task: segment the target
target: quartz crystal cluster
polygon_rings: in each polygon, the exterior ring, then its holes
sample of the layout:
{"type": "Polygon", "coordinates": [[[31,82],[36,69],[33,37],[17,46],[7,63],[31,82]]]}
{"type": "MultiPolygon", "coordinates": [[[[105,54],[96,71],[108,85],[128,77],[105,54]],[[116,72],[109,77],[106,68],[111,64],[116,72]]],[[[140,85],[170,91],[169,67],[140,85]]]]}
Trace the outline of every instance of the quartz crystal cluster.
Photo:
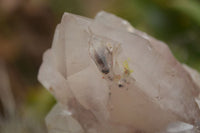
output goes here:
{"type": "Polygon", "coordinates": [[[52,47],[46,51],[43,57],[43,62],[39,71],[38,80],[56,97],[57,103],[46,117],[46,122],[49,133],[198,133],[200,126],[200,113],[199,104],[200,78],[199,73],[185,65],[180,64],[173,56],[167,45],[140,31],[131,26],[128,22],[114,15],[102,11],[98,13],[94,19],[91,19],[68,13],[64,13],[60,24],[57,26],[54,37],[52,47]]]}

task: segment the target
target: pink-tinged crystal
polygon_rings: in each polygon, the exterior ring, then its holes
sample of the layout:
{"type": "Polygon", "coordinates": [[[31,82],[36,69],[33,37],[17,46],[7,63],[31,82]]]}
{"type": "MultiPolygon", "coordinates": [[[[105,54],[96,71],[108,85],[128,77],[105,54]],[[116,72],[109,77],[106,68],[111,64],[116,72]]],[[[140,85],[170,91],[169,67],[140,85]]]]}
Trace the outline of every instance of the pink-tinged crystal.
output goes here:
{"type": "Polygon", "coordinates": [[[134,28],[126,21],[114,15],[104,12],[99,12],[94,20],[87,18],[67,13],[64,14],[61,23],[57,26],[54,37],[52,48],[46,51],[39,73],[38,79],[57,99],[58,103],[46,118],[46,122],[50,133],[121,133],[169,133],[198,132],[198,128],[200,121],[200,113],[198,101],[200,88],[197,71],[194,75],[193,70],[179,63],[172,55],[167,45],[134,28]]]}

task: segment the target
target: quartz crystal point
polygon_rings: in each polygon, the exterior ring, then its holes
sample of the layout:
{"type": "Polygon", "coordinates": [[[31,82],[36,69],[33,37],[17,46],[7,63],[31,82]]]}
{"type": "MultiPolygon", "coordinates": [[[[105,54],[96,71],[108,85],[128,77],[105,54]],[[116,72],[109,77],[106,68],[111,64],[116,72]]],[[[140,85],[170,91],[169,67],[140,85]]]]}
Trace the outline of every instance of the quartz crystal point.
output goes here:
{"type": "Polygon", "coordinates": [[[57,26],[54,37],[52,47],[46,51],[43,57],[43,62],[39,71],[38,79],[57,99],[58,103],[47,116],[46,122],[49,133],[160,133],[184,133],[188,132],[197,133],[200,124],[199,95],[200,87],[198,78],[199,74],[187,66],[181,64],[174,58],[167,45],[134,28],[126,21],[114,15],[104,12],[99,12],[95,18],[91,19],[67,13],[63,15],[61,23],[57,26]]]}

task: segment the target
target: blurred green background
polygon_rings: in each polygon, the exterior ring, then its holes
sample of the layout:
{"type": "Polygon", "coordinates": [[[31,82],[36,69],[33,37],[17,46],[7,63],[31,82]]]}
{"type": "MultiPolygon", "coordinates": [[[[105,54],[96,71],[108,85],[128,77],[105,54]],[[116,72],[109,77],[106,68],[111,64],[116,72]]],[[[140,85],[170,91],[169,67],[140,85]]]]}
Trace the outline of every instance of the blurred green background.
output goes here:
{"type": "Polygon", "coordinates": [[[199,0],[0,0],[0,133],[43,133],[47,132],[45,127],[44,120],[45,116],[47,113],[55,103],[55,99],[45,90],[37,80],[37,75],[39,67],[41,63],[43,52],[51,46],[53,36],[55,27],[60,21],[61,17],[64,12],[69,12],[93,18],[98,11],[103,10],[113,13],[129,21],[132,25],[138,29],[148,33],[158,39],[167,43],[171,49],[175,57],[180,61],[196,69],[200,72],[200,4],[199,0]]]}

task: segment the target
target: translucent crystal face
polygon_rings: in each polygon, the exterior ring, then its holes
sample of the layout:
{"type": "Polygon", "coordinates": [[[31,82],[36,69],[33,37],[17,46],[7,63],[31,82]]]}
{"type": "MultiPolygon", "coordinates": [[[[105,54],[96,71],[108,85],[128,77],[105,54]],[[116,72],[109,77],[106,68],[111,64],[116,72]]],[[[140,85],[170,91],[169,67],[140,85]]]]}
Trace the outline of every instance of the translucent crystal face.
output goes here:
{"type": "Polygon", "coordinates": [[[90,56],[92,57],[100,71],[105,74],[107,74],[112,70],[113,64],[113,52],[111,46],[109,47],[110,44],[109,44],[101,39],[96,37],[92,37],[90,41],[89,52],[90,52],[90,56]]]}
{"type": "Polygon", "coordinates": [[[45,53],[42,66],[41,66],[38,77],[40,81],[56,98],[59,104],[52,111],[47,117],[46,122],[50,132],[89,133],[148,133],[163,132],[161,133],[184,132],[197,132],[197,129],[200,117],[200,112],[198,104],[200,100],[198,97],[200,88],[199,83],[200,81],[199,74],[187,67],[181,65],[173,56],[166,45],[142,32],[135,29],[126,21],[111,14],[103,12],[100,12],[94,19],[90,19],[67,13],[64,14],[61,22],[58,26],[55,33],[52,48],[45,53]]]}
{"type": "Polygon", "coordinates": [[[103,74],[103,78],[109,82],[108,84],[118,84],[118,87],[124,87],[131,83],[133,80],[130,75],[133,71],[133,70],[129,68],[128,62],[128,58],[126,61],[125,58],[122,64],[121,61],[117,60],[120,59],[117,57],[123,53],[119,51],[121,50],[121,48],[120,44],[116,42],[110,41],[108,39],[98,36],[92,35],[89,42],[89,53],[91,57],[95,63],[99,70],[103,74]]]}

